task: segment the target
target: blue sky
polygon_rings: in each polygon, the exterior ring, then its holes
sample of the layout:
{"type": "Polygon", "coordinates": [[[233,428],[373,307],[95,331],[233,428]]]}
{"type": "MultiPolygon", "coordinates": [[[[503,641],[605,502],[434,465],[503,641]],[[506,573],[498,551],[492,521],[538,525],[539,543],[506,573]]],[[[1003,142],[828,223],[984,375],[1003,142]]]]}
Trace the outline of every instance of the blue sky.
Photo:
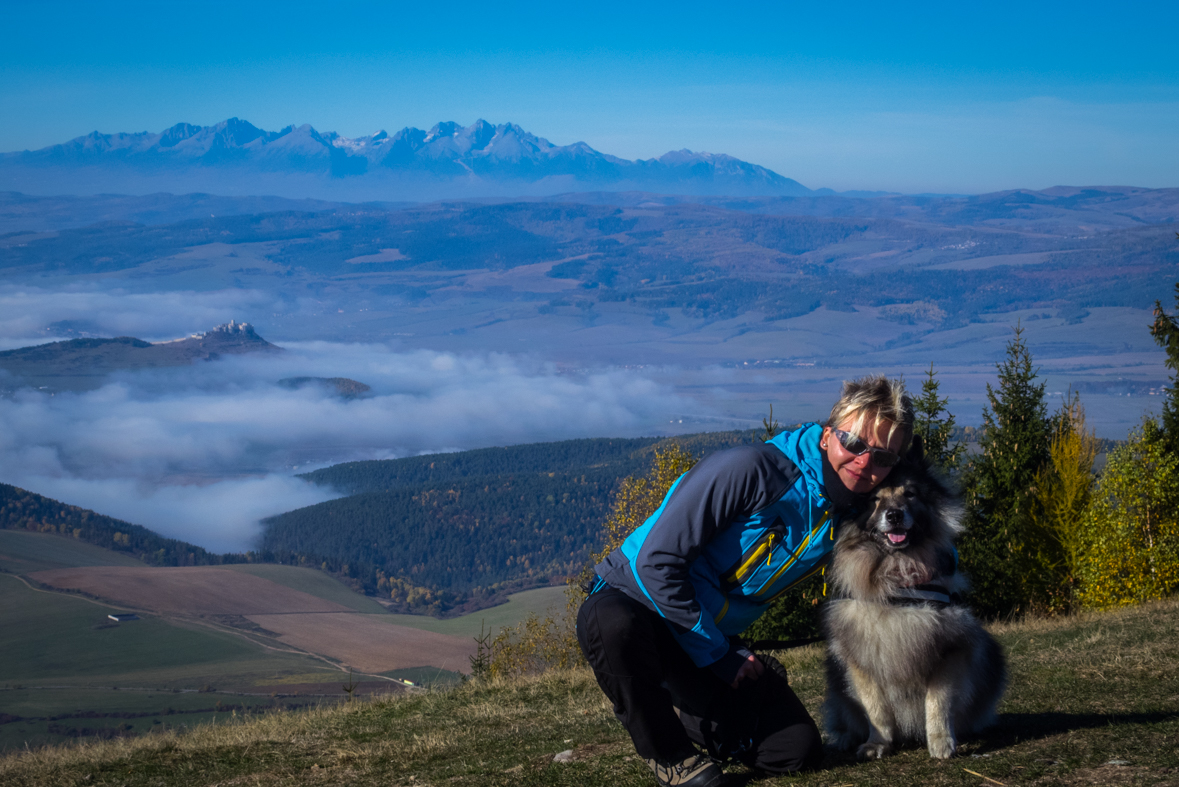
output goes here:
{"type": "Polygon", "coordinates": [[[595,3],[591,4],[465,3],[61,3],[8,0],[0,14],[0,151],[38,148],[93,131],[158,131],[179,121],[209,125],[234,115],[267,129],[306,122],[350,136],[406,126],[428,127],[439,120],[513,122],[560,145],[580,140],[615,156],[648,158],[679,148],[723,152],[763,165],[812,187],[972,193],[1007,188],[1094,184],[1179,185],[1179,3],[821,4],[595,3]]]}

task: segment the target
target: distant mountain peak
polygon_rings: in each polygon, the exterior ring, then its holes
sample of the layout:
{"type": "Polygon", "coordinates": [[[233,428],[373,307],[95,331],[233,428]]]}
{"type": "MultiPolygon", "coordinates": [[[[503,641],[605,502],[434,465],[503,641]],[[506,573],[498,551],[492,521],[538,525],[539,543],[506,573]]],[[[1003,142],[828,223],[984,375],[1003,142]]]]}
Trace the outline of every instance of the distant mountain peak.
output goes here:
{"type": "Polygon", "coordinates": [[[583,141],[559,146],[511,122],[496,125],[482,118],[467,126],[454,121],[441,121],[425,131],[407,126],[391,136],[384,131],[353,138],[314,129],[309,123],[269,132],[235,116],[208,127],[179,122],[159,133],[107,134],[94,133],[35,151],[0,154],[0,188],[33,193],[76,193],[80,187],[93,192],[147,193],[151,191],[276,194],[284,196],[354,199],[535,195],[588,191],[646,191],[655,193],[748,196],[802,196],[814,193],[795,181],[726,154],[696,153],[684,148],[654,159],[631,161],[597,151],[583,141]]]}
{"type": "Polygon", "coordinates": [[[185,338],[202,339],[219,334],[223,334],[227,336],[239,338],[253,339],[264,341],[255,331],[253,327],[248,323],[244,322],[238,323],[232,318],[228,323],[216,326],[208,331],[199,333],[194,333],[185,338]]]}

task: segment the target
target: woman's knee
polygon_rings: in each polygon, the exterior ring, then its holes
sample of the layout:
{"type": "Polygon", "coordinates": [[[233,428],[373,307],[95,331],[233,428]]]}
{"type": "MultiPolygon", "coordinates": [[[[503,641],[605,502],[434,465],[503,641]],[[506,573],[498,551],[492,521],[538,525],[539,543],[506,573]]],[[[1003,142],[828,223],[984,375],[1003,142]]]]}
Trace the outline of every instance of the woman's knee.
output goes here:
{"type": "Polygon", "coordinates": [[[651,638],[650,625],[631,600],[619,591],[606,590],[592,595],[584,602],[578,613],[577,632],[579,643],[590,664],[597,670],[609,664],[616,668],[637,658],[641,661],[646,655],[648,642],[651,638]]]}
{"type": "Polygon", "coordinates": [[[815,769],[820,766],[823,756],[823,747],[820,733],[816,725],[808,720],[776,731],[759,742],[748,764],[757,769],[771,773],[793,773],[815,769]]]}

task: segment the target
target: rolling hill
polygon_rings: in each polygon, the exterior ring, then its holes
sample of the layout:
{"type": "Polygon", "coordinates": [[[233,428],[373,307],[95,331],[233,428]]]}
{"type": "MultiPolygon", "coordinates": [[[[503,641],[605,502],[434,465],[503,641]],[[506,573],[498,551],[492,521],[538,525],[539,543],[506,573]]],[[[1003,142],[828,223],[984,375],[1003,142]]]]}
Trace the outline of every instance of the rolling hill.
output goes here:
{"type": "MultiPolygon", "coordinates": [[[[124,551],[109,550],[49,531],[0,530],[0,624],[5,632],[4,658],[0,660],[0,751],[83,738],[127,737],[149,732],[232,720],[233,712],[298,707],[325,702],[312,694],[340,694],[340,667],[306,651],[248,632],[221,614],[199,615],[184,606],[179,613],[155,608],[160,600],[185,598],[176,591],[193,590],[179,585],[154,596],[137,586],[135,577],[177,570],[151,567],[124,551]],[[137,611],[139,619],[117,624],[107,615],[137,611]],[[65,580],[62,575],[86,578],[84,588],[65,580]],[[110,577],[123,577],[121,587],[110,577]]],[[[285,600],[293,591],[282,585],[258,579],[272,599],[285,600]]],[[[365,601],[335,582],[335,599],[311,602],[349,609],[336,603],[347,595],[365,601]]],[[[377,687],[369,682],[364,690],[401,690],[399,682],[377,687]]],[[[239,576],[226,568],[195,568],[197,572],[213,570],[231,578],[239,576]]],[[[307,572],[332,581],[311,570],[275,566],[288,573],[307,572]]]]}
{"type": "MultiPolygon", "coordinates": [[[[457,619],[445,622],[389,614],[383,607],[316,569],[259,563],[187,567],[151,567],[127,552],[107,549],[44,528],[35,532],[27,529],[0,529],[0,624],[5,632],[4,658],[0,660],[0,751],[76,739],[106,739],[238,720],[241,714],[339,702],[346,698],[343,686],[352,683],[358,696],[411,690],[414,684],[456,680],[466,668],[482,621],[457,619]],[[107,615],[137,613],[138,618],[116,623],[107,615]]],[[[550,596],[515,600],[490,614],[494,625],[514,625],[525,613],[554,603],[550,596]]]]}
{"type": "MultiPolygon", "coordinates": [[[[72,561],[85,549],[124,556],[125,562],[25,562],[0,555],[0,570],[27,572],[103,565],[230,568],[255,573],[316,568],[396,610],[451,618],[503,603],[516,591],[557,583],[581,567],[609,512],[612,494],[623,477],[645,474],[653,455],[669,438],[587,439],[334,465],[305,475],[305,479],[349,493],[345,497],[268,518],[259,548],[245,554],[218,555],[187,543],[163,537],[146,528],[72,506],[8,485],[0,484],[0,532],[56,535],[73,544],[72,561]]],[[[755,431],[707,433],[670,438],[699,455],[756,439],[755,431]]],[[[67,584],[83,591],[90,578],[69,575],[67,584]]]]}
{"type": "MultiPolygon", "coordinates": [[[[755,201],[742,203],[750,211],[700,204],[644,204],[635,207],[537,202],[480,205],[448,203],[389,211],[372,208],[216,217],[168,225],[108,225],[0,238],[0,276],[12,281],[126,280],[179,288],[254,287],[294,296],[309,287],[325,291],[347,316],[365,311],[366,336],[382,335],[378,320],[412,327],[424,313],[459,312],[447,335],[464,336],[472,328],[493,327],[492,334],[525,320],[561,323],[574,316],[587,328],[615,323],[632,313],[657,329],[676,312],[695,326],[748,315],[754,322],[745,333],[776,332],[776,323],[818,310],[876,309],[885,321],[916,326],[922,335],[977,321],[981,315],[1030,308],[1144,307],[1158,297],[1158,284],[1179,272],[1173,215],[1179,207],[1179,193],[1126,194],[1115,190],[1072,198],[1012,193],[992,200],[932,200],[913,211],[884,199],[858,202],[887,205],[899,216],[809,216],[750,212],[787,208],[755,201]],[[483,317],[491,303],[502,310],[493,323],[483,317]],[[403,308],[383,316],[391,299],[403,308]],[[1135,209],[1159,223],[1135,218],[1135,209]]],[[[327,315],[315,325],[319,333],[339,331],[327,315]]]]}
{"type": "MultiPolygon", "coordinates": [[[[0,236],[0,283],[47,293],[86,286],[105,292],[250,292],[262,299],[243,316],[280,343],[323,341],[388,345],[391,352],[523,353],[566,370],[639,369],[681,392],[712,420],[698,425],[731,428],[757,421],[767,404],[787,392],[807,414],[816,413],[818,390],[868,367],[914,377],[935,363],[964,423],[977,422],[985,389],[1013,326],[1019,320],[1055,391],[1091,389],[1094,423],[1103,437],[1122,438],[1150,401],[1099,392],[1129,384],[1134,391],[1158,390],[1168,375],[1147,330],[1151,307],[1179,277],[1179,190],[1091,187],[1005,192],[967,197],[669,197],[643,193],[580,193],[527,201],[449,202],[392,209],[378,205],[332,206],[322,211],[207,216],[178,223],[111,224],[0,236]],[[718,387],[714,367],[726,367],[732,380],[718,387]]],[[[23,325],[30,340],[119,335],[80,313],[54,318],[50,297],[23,325]]],[[[372,383],[361,369],[341,368],[330,373],[372,383]]],[[[95,198],[94,211],[114,210],[108,198],[95,198]]],[[[311,367],[276,375],[324,373],[311,367]]],[[[56,216],[62,208],[49,200],[43,209],[56,216]]]]}
{"type": "MultiPolygon", "coordinates": [[[[223,196],[204,193],[175,194],[162,192],[144,195],[104,194],[83,196],[69,195],[34,195],[0,190],[0,236],[15,231],[45,232],[112,222],[144,224],[168,224],[213,216],[242,215],[288,211],[311,212],[347,207],[344,203],[263,196],[223,196]]],[[[372,206],[392,210],[412,203],[383,203],[372,206]]]]}
{"type": "MultiPolygon", "coordinates": [[[[106,376],[114,371],[191,365],[196,361],[213,361],[221,356],[260,352],[276,353],[282,350],[258,335],[250,324],[231,321],[210,330],[172,341],[152,343],[131,337],[72,339],[0,352],[0,369],[12,375],[18,385],[48,388],[79,390],[99,386],[106,376]]],[[[359,393],[355,381],[345,381],[344,387],[359,393]]],[[[304,378],[303,383],[312,382],[314,378],[304,378]]]]}
{"type": "MultiPolygon", "coordinates": [[[[646,474],[655,450],[668,443],[666,438],[631,439],[585,439],[337,465],[304,475],[309,480],[348,492],[348,496],[267,518],[261,547],[265,554],[314,556],[359,584],[365,592],[391,601],[394,608],[445,617],[494,604],[514,590],[554,583],[579,570],[597,541],[610,510],[612,496],[622,478],[646,474]]],[[[757,439],[756,432],[711,432],[672,438],[686,449],[700,455],[757,439]]]]}
{"type": "MultiPolygon", "coordinates": [[[[198,546],[174,539],[165,538],[144,527],[73,506],[6,484],[0,484],[0,533],[7,531],[20,531],[58,535],[76,542],[120,554],[137,563],[160,566],[218,565],[222,563],[244,560],[244,556],[224,556],[211,553],[198,546]]],[[[66,565],[109,565],[113,564],[81,562],[66,565]]],[[[70,561],[78,558],[76,551],[65,553],[70,561]]]]}

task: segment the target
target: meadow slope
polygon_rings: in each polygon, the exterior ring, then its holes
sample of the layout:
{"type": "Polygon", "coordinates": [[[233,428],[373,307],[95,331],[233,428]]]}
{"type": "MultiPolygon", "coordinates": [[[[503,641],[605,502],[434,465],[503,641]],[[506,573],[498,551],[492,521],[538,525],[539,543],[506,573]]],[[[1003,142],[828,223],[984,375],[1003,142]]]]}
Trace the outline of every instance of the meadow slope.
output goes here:
{"type": "MultiPolygon", "coordinates": [[[[165,732],[136,739],[25,751],[0,758],[0,782],[17,787],[58,785],[411,785],[651,785],[645,766],[638,761],[591,675],[585,669],[493,684],[468,683],[455,688],[304,712],[259,714],[228,726],[198,728],[188,733],[165,732]],[[572,762],[554,763],[555,753],[572,750],[572,762]]],[[[1008,652],[1012,674],[999,725],[985,736],[965,742],[958,758],[933,762],[923,750],[908,749],[884,761],[860,765],[844,754],[829,752],[821,772],[762,782],[768,784],[813,785],[1179,785],[1179,599],[1110,613],[1000,625],[993,629],[1008,652]]],[[[822,646],[811,646],[781,654],[796,690],[813,713],[822,697],[822,646]]],[[[730,784],[747,784],[753,775],[732,767],[730,784]]]]}
{"type": "MultiPolygon", "coordinates": [[[[0,529],[0,689],[0,751],[64,742],[77,738],[104,739],[231,720],[235,712],[337,703],[345,698],[344,685],[354,681],[356,695],[404,691],[404,679],[416,683],[458,680],[459,674],[441,667],[466,668],[480,621],[451,620],[455,632],[401,625],[382,606],[318,570],[270,564],[242,564],[229,567],[151,567],[123,553],[51,533],[0,529]],[[137,612],[141,619],[118,624],[106,616],[118,612],[137,612]],[[250,620],[246,615],[275,619],[281,634],[250,620]],[[339,635],[307,634],[335,625],[339,635]]],[[[497,614],[523,614],[538,603],[505,605],[497,614]]]]}

